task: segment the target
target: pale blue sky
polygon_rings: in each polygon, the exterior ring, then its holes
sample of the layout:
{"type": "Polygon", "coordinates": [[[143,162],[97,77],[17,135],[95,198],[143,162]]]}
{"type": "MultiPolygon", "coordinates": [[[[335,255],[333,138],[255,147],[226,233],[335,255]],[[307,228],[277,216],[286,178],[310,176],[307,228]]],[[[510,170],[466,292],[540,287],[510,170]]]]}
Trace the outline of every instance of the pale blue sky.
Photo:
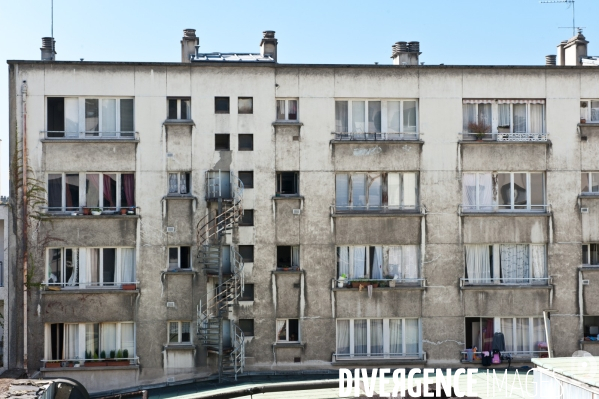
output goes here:
{"type": "MultiPolygon", "coordinates": [[[[572,30],[558,28],[572,25],[572,13],[566,4],[540,4],[538,0],[377,0],[361,1],[349,0],[249,1],[161,0],[54,0],[54,36],[57,42],[57,60],[132,61],[180,62],[180,41],[184,27],[197,29],[202,52],[258,52],[262,30],[275,30],[279,41],[278,60],[282,63],[390,63],[391,45],[397,41],[419,40],[422,53],[420,60],[428,64],[506,65],[542,65],[546,54],[555,54],[555,47],[559,42],[572,36],[572,30]]],[[[0,59],[40,59],[41,36],[50,36],[50,0],[0,0],[0,59]]],[[[590,42],[588,53],[599,56],[599,27],[595,22],[599,14],[599,0],[576,0],[576,25],[586,27],[584,34],[590,42]]],[[[8,92],[6,75],[0,81],[0,137],[2,141],[0,194],[8,195],[8,92]]]]}

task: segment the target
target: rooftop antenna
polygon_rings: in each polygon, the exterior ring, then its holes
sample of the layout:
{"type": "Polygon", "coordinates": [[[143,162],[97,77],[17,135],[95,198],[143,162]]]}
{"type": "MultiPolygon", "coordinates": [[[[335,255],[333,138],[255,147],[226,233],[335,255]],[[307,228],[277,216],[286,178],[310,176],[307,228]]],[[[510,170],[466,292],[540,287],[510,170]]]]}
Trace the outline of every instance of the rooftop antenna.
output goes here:
{"type": "Polygon", "coordinates": [[[54,38],[53,31],[53,0],[51,0],[51,37],[54,38]]]}
{"type": "MultiPolygon", "coordinates": [[[[575,20],[575,0],[543,0],[545,1],[540,1],[540,3],[550,3],[548,4],[557,3],[564,3],[568,4],[568,7],[572,6],[572,16],[573,20],[571,28],[572,28],[574,37],[576,35],[575,31],[576,27],[575,20]]],[[[571,27],[566,27],[569,28],[571,27]]]]}

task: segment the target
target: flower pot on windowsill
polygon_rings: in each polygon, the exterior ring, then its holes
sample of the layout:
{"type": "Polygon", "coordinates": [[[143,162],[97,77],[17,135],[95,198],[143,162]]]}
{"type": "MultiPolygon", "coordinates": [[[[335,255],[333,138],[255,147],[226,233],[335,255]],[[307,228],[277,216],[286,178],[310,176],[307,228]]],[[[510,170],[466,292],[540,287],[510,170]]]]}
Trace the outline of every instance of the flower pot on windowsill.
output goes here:
{"type": "Polygon", "coordinates": [[[47,362],[45,365],[46,368],[59,368],[61,367],[61,363],[59,362],[47,362]]]}
{"type": "Polygon", "coordinates": [[[84,207],[83,210],[83,215],[91,215],[91,208],[88,208],[84,207]]]}
{"type": "Polygon", "coordinates": [[[92,210],[91,213],[93,216],[98,216],[102,214],[102,211],[98,211],[92,210]]]}
{"type": "Polygon", "coordinates": [[[130,365],[130,361],[128,360],[122,360],[118,359],[120,360],[114,360],[107,362],[107,365],[110,366],[114,367],[119,366],[128,366],[130,365]]]}
{"type": "Polygon", "coordinates": [[[128,211],[127,210],[126,208],[122,208],[121,210],[120,208],[120,214],[122,215],[126,215],[128,211]]]}
{"type": "Polygon", "coordinates": [[[586,124],[586,119],[585,118],[581,118],[580,121],[581,124],[586,124]]]}
{"type": "Polygon", "coordinates": [[[391,280],[390,282],[389,280],[389,286],[390,288],[394,288],[396,286],[396,282],[395,280],[391,280]]]}
{"type": "Polygon", "coordinates": [[[129,215],[135,215],[136,213],[136,212],[135,208],[130,208],[128,209],[126,214],[129,215]]]}
{"type": "Polygon", "coordinates": [[[103,367],[107,366],[107,362],[105,361],[93,361],[89,362],[89,361],[85,363],[85,367],[103,367]]]}
{"type": "Polygon", "coordinates": [[[136,288],[136,284],[122,284],[121,288],[124,290],[135,290],[136,288]]]}

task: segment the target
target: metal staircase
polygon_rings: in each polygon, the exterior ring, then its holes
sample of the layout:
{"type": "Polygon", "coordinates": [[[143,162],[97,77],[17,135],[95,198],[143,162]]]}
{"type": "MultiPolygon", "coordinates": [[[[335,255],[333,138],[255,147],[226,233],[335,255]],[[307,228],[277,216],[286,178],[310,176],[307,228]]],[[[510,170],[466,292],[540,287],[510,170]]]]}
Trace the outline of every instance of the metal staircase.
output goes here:
{"type": "Polygon", "coordinates": [[[228,318],[231,309],[243,292],[243,258],[231,245],[229,256],[224,256],[223,248],[226,241],[226,237],[236,229],[243,214],[243,184],[233,173],[228,176],[226,195],[221,195],[222,182],[220,170],[216,178],[214,176],[215,172],[206,172],[206,200],[217,204],[217,210],[208,210],[207,214],[197,223],[198,264],[205,270],[208,277],[216,280],[214,289],[207,293],[206,301],[200,301],[197,311],[197,335],[209,354],[218,355],[219,382],[237,380],[237,375],[243,371],[245,359],[244,334],[236,323],[228,318]]]}

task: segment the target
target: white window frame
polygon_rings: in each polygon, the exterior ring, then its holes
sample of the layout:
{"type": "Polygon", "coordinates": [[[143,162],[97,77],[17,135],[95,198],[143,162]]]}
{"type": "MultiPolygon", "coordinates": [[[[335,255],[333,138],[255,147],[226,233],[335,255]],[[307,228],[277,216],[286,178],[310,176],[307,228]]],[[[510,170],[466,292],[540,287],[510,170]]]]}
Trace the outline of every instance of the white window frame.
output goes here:
{"type": "Polygon", "coordinates": [[[591,262],[591,245],[599,245],[599,243],[596,243],[590,242],[588,243],[583,243],[582,245],[583,247],[587,247],[587,258],[586,263],[582,263],[582,266],[591,267],[598,267],[599,265],[599,264],[593,265],[591,262]]]}
{"type": "MultiPolygon", "coordinates": [[[[388,270],[389,260],[388,254],[390,248],[397,247],[403,247],[407,245],[336,245],[336,275],[339,279],[339,257],[338,259],[339,248],[349,248],[349,264],[350,276],[353,272],[354,262],[354,248],[359,247],[365,247],[365,266],[364,277],[347,277],[348,280],[356,280],[365,279],[374,280],[371,276],[371,268],[370,249],[372,248],[381,247],[383,254],[383,270],[388,270]]],[[[418,276],[415,278],[400,278],[399,282],[413,282],[420,281],[421,271],[421,255],[419,250],[418,252],[417,269],[418,276]]],[[[384,272],[382,280],[385,280],[384,272]]]]}
{"type": "MultiPolygon", "coordinates": [[[[464,206],[463,210],[478,210],[482,212],[493,212],[497,210],[502,211],[514,212],[537,211],[545,212],[547,206],[546,183],[546,176],[545,172],[539,171],[488,171],[486,172],[463,172],[462,177],[467,174],[474,174],[476,179],[476,206],[474,209],[470,207],[466,208],[464,206]],[[492,204],[479,204],[480,195],[479,190],[479,180],[481,174],[491,174],[494,183],[496,185],[498,174],[510,174],[510,194],[511,201],[510,205],[499,205],[499,187],[496,187],[497,191],[497,195],[492,204]],[[514,174],[526,173],[526,185],[527,203],[525,207],[522,205],[514,205],[513,197],[514,187],[514,174]],[[543,181],[543,194],[544,204],[540,205],[532,205],[531,174],[541,174],[543,181]],[[537,207],[542,207],[542,209],[532,209],[537,207]],[[479,208],[491,208],[487,210],[479,208]]],[[[462,199],[465,188],[463,177],[462,179],[462,199]]]]}
{"type": "Polygon", "coordinates": [[[374,317],[369,318],[335,318],[336,353],[339,346],[337,328],[337,322],[349,320],[349,354],[336,355],[343,359],[383,358],[422,358],[423,354],[422,331],[422,324],[420,318],[400,318],[394,317],[390,318],[374,317]],[[355,336],[354,325],[354,320],[367,320],[367,354],[354,354],[354,340],[355,336]],[[390,337],[389,320],[401,320],[402,326],[402,354],[390,354],[390,337]],[[383,319],[383,354],[371,354],[371,320],[380,320],[383,319]],[[406,354],[406,320],[418,320],[418,354],[406,354]]]}
{"type": "Polygon", "coordinates": [[[278,121],[295,121],[295,122],[299,121],[299,98],[276,98],[276,101],[283,101],[284,103],[284,119],[279,119],[279,116],[277,112],[276,119],[278,121]],[[289,119],[289,101],[296,101],[296,119],[289,119]]]}
{"type": "Polygon", "coordinates": [[[300,319],[290,318],[277,318],[275,322],[281,321],[285,321],[286,339],[284,340],[280,340],[278,335],[278,331],[275,331],[276,335],[276,342],[287,343],[294,343],[301,342],[301,334],[300,319]],[[297,340],[293,341],[289,341],[289,320],[297,320],[298,322],[298,335],[297,340]]]}
{"type": "Polygon", "coordinates": [[[593,191],[593,181],[592,176],[593,174],[597,174],[599,178],[599,171],[584,171],[586,172],[581,172],[581,182],[584,177],[586,179],[588,187],[590,191],[582,191],[583,187],[581,185],[581,194],[592,194],[599,195],[599,190],[597,191],[593,191]]]}
{"type": "Polygon", "coordinates": [[[382,99],[370,98],[335,98],[335,102],[340,101],[348,101],[348,133],[359,134],[373,134],[376,132],[359,132],[353,131],[353,102],[364,102],[365,125],[368,125],[368,102],[381,102],[381,134],[388,134],[388,117],[387,102],[400,102],[399,117],[399,133],[390,133],[393,134],[410,134],[419,135],[419,100],[415,98],[382,99]],[[404,129],[404,102],[409,102],[415,102],[416,106],[416,111],[415,132],[406,132],[404,129]]]}
{"type": "Polygon", "coordinates": [[[191,321],[187,321],[168,321],[167,326],[167,344],[170,345],[178,345],[176,344],[183,345],[190,344],[193,342],[191,326],[191,321]],[[170,342],[170,326],[175,323],[177,324],[177,331],[178,335],[177,342],[170,342]],[[187,323],[189,326],[189,341],[182,341],[183,329],[183,323],[187,323]]]}
{"type": "Polygon", "coordinates": [[[173,249],[177,249],[177,268],[180,269],[186,269],[191,270],[191,262],[192,264],[191,257],[191,246],[187,246],[183,245],[184,246],[168,246],[167,249],[167,269],[170,269],[170,250],[173,249]],[[189,258],[190,264],[186,267],[181,267],[181,247],[185,247],[189,248],[189,258]]]}
{"type": "Polygon", "coordinates": [[[596,105],[599,107],[599,99],[581,99],[580,116],[581,119],[585,119],[587,124],[592,123],[599,123],[599,108],[593,108],[592,105],[596,105]],[[592,120],[592,109],[598,109],[597,110],[597,119],[592,120]],[[586,107],[584,109],[582,106],[583,103],[586,103],[586,107]]]}
{"type": "Polygon", "coordinates": [[[170,97],[168,98],[167,99],[167,119],[170,120],[192,120],[191,113],[191,98],[187,97],[180,97],[182,98],[174,97],[170,97]],[[174,119],[168,118],[170,113],[169,102],[174,100],[177,101],[177,115],[176,119],[174,119]],[[181,118],[181,110],[183,105],[182,103],[185,102],[189,102],[188,109],[188,118],[184,119],[181,118]]]}
{"type": "MultiPolygon", "coordinates": [[[[537,134],[542,134],[546,133],[546,102],[543,100],[503,100],[473,99],[463,99],[463,109],[465,104],[472,104],[476,105],[476,113],[478,116],[478,106],[481,104],[491,104],[491,133],[495,134],[498,133],[499,123],[499,104],[510,104],[510,112],[509,119],[510,123],[509,128],[509,133],[514,133],[514,123],[513,116],[514,118],[513,105],[526,105],[526,132],[520,132],[518,133],[537,134]],[[531,104],[543,105],[543,126],[541,132],[531,132],[531,104]]],[[[470,133],[466,130],[462,129],[464,134],[476,134],[474,133],[470,133]]],[[[463,120],[462,126],[464,126],[464,122],[463,120]]]]}
{"type": "Polygon", "coordinates": [[[515,342],[516,332],[516,319],[528,319],[528,347],[532,349],[529,350],[519,351],[506,351],[503,353],[510,353],[517,356],[525,356],[529,355],[534,356],[533,352],[537,352],[534,347],[534,340],[533,319],[539,319],[543,320],[543,326],[544,324],[544,320],[542,316],[516,316],[514,317],[494,317],[494,332],[501,332],[505,336],[508,332],[501,331],[501,319],[512,319],[512,331],[510,332],[512,335],[512,342],[515,342]]]}
{"type": "Polygon", "coordinates": [[[347,193],[348,205],[337,205],[337,196],[335,190],[335,210],[346,211],[344,210],[355,211],[353,203],[353,191],[352,176],[360,174],[365,175],[367,179],[371,174],[378,174],[380,179],[380,190],[379,195],[380,199],[380,205],[372,205],[371,209],[369,194],[371,193],[367,185],[363,186],[365,190],[364,195],[366,202],[366,206],[356,210],[365,212],[369,211],[396,210],[415,210],[419,208],[419,172],[398,172],[394,171],[386,172],[374,172],[352,171],[350,172],[340,172],[335,174],[335,184],[337,184],[337,175],[346,175],[348,191],[347,193]],[[400,201],[399,205],[389,205],[389,196],[387,196],[387,202],[383,202],[383,187],[386,186],[389,191],[389,174],[395,174],[399,175],[399,179],[400,201]],[[404,183],[406,175],[414,175],[414,204],[406,205],[406,191],[404,183]],[[387,174],[384,181],[383,174],[387,174]]]}
{"type": "Polygon", "coordinates": [[[180,171],[178,172],[168,172],[167,181],[167,195],[172,196],[189,196],[193,195],[192,192],[192,171],[180,171]],[[170,176],[175,174],[177,175],[177,192],[170,192],[170,176]],[[181,193],[181,180],[185,179],[186,175],[189,175],[189,182],[186,193],[181,193]]]}

